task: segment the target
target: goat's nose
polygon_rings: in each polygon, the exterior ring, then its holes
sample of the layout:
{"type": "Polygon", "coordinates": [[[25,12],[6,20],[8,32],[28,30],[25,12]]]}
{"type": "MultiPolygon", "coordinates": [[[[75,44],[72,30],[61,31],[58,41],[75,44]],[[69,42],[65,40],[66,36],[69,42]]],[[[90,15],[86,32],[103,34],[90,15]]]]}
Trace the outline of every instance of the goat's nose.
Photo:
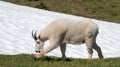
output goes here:
{"type": "Polygon", "coordinates": [[[40,51],[35,51],[36,53],[40,53],[40,51]]]}

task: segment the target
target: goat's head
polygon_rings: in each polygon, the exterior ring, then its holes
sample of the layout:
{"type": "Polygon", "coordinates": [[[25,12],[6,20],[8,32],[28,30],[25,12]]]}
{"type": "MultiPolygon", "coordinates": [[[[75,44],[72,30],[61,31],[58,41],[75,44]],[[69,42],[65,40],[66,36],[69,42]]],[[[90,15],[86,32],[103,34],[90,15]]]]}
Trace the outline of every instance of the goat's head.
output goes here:
{"type": "Polygon", "coordinates": [[[35,51],[36,53],[40,53],[41,51],[41,49],[42,51],[44,47],[44,43],[45,42],[41,41],[40,35],[37,36],[35,31],[35,34],[32,30],[32,36],[35,41],[35,51]]]}

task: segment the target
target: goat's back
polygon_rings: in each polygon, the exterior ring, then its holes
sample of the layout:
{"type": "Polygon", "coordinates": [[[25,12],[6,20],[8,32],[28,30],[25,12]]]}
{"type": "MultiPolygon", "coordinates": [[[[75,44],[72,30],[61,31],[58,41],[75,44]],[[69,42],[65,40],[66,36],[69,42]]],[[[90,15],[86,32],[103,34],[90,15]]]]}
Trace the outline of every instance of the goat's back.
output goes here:
{"type": "Polygon", "coordinates": [[[97,35],[98,29],[97,25],[90,20],[88,19],[81,19],[83,20],[75,19],[77,20],[73,19],[67,19],[61,18],[63,19],[59,19],[54,21],[49,24],[48,25],[48,26],[43,29],[41,33],[42,33],[42,35],[49,38],[54,35],[54,36],[59,37],[64,34],[65,39],[79,39],[79,37],[82,38],[88,37],[92,35],[95,36],[96,33],[97,35]]]}

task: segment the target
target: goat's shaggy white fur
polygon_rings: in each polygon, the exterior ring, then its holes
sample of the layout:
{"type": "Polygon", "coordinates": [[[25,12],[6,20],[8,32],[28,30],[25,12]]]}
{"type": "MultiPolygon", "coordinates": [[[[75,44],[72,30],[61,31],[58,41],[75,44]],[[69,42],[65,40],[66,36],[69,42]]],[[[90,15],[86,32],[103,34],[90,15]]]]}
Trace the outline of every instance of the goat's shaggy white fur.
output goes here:
{"type": "Polygon", "coordinates": [[[80,19],[75,20],[71,19],[67,19],[61,18],[63,19],[58,19],[52,22],[40,32],[39,39],[37,36],[36,39],[37,37],[40,41],[45,42],[46,40],[50,40],[50,42],[49,46],[43,49],[40,54],[35,55],[35,58],[38,58],[42,56],[46,53],[47,53],[56,48],[59,46],[60,46],[62,54],[62,58],[64,59],[66,58],[65,54],[66,46],[67,43],[74,44],[74,45],[77,44],[86,43],[87,48],[89,55],[89,59],[92,59],[93,50],[91,49],[95,49],[98,53],[98,56],[101,58],[103,58],[102,51],[101,53],[101,49],[96,43],[96,39],[98,32],[98,26],[90,20],[89,19],[85,19],[79,20],[80,19]]]}

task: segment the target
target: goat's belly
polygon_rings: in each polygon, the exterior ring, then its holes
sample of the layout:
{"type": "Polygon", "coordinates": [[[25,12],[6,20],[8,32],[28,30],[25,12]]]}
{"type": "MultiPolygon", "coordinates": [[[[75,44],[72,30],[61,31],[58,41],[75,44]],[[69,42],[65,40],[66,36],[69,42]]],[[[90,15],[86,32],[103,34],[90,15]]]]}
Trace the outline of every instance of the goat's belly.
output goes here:
{"type": "Polygon", "coordinates": [[[69,44],[79,45],[83,43],[84,42],[78,42],[78,43],[71,41],[70,40],[69,44]]]}
{"type": "Polygon", "coordinates": [[[77,34],[73,34],[75,35],[68,35],[65,37],[63,42],[65,43],[72,44],[76,44],[74,45],[79,44],[79,45],[85,43],[85,39],[83,35],[77,34]]]}
{"type": "Polygon", "coordinates": [[[83,41],[77,42],[71,41],[67,41],[67,40],[62,43],[64,43],[68,44],[79,45],[85,43],[83,41]]]}

